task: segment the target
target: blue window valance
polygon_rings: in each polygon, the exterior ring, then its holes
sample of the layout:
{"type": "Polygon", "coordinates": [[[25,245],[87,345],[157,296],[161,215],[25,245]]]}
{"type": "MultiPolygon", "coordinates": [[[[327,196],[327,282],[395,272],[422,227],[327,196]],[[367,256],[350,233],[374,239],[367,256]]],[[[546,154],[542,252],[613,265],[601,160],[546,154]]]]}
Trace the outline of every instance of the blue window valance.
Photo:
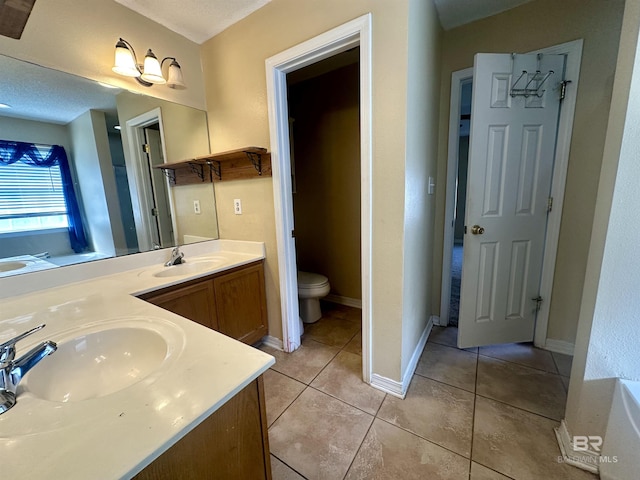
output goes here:
{"type": "Polygon", "coordinates": [[[66,153],[62,146],[56,145],[45,147],[31,143],[0,140],[0,166],[20,162],[34,166],[47,168],[58,165],[61,173],[64,197],[67,209],[69,237],[72,249],[77,253],[85,251],[88,245],[81,218],[79,206],[73,186],[73,181],[66,153]]]}

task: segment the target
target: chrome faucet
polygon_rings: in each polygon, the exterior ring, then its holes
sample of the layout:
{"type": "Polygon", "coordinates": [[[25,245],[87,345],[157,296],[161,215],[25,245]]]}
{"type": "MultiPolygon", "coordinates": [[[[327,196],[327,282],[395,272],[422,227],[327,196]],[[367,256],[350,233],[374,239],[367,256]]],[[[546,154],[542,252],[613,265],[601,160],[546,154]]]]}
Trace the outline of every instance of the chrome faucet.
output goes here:
{"type": "Polygon", "coordinates": [[[184,253],[179,251],[179,247],[172,248],[170,260],[165,263],[165,267],[176,265],[183,263],[184,253]]]}
{"type": "Polygon", "coordinates": [[[16,396],[17,387],[22,378],[38,363],[45,357],[56,351],[57,347],[56,343],[49,341],[42,342],[17,360],[14,361],[16,350],[15,346],[17,342],[41,329],[45,327],[45,323],[15,337],[0,345],[0,414],[4,413],[15,405],[17,401],[16,396]]]}

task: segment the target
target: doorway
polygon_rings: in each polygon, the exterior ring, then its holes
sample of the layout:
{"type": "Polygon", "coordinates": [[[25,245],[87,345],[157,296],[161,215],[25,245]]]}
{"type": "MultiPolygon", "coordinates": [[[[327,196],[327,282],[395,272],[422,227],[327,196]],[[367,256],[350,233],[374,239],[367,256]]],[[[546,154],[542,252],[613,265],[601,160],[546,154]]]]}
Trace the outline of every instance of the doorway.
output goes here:
{"type": "Polygon", "coordinates": [[[300,345],[296,252],[295,248],[293,207],[288,108],[286,76],[290,73],[327,58],[359,46],[360,130],[361,134],[360,145],[361,260],[362,298],[362,358],[363,380],[369,384],[371,380],[371,215],[371,170],[372,166],[371,151],[371,75],[371,15],[367,14],[329,31],[270,58],[266,60],[268,102],[275,210],[283,337],[283,348],[287,353],[296,350],[300,345]]]}
{"type": "Polygon", "coordinates": [[[149,176],[150,196],[152,203],[152,207],[151,216],[153,217],[152,228],[150,232],[153,243],[161,248],[166,248],[175,246],[171,212],[170,197],[166,179],[161,169],[155,167],[164,163],[162,139],[161,140],[159,123],[154,123],[143,128],[143,132],[145,140],[144,148],[146,164],[146,169],[149,176]]]}
{"type": "Polygon", "coordinates": [[[458,326],[458,322],[460,303],[460,296],[464,242],[464,230],[466,199],[469,146],[472,92],[472,79],[464,79],[460,84],[459,111],[457,115],[459,122],[457,145],[457,160],[454,205],[453,234],[453,247],[450,268],[450,288],[448,318],[448,323],[453,326],[458,326]]]}
{"type": "Polygon", "coordinates": [[[176,232],[176,219],[172,214],[174,207],[168,178],[156,166],[165,162],[166,154],[162,116],[161,109],[157,108],[126,121],[126,133],[128,140],[130,162],[127,162],[127,173],[131,195],[138,244],[141,251],[171,247],[177,245],[176,232]]]}
{"type": "MultiPolygon", "coordinates": [[[[551,198],[553,198],[553,209],[548,216],[540,286],[540,295],[546,300],[540,304],[535,325],[534,344],[539,347],[552,349],[561,353],[567,353],[553,345],[549,345],[546,336],[554,270],[568,161],[570,140],[577,93],[578,78],[582,47],[582,41],[578,40],[530,53],[537,53],[563,55],[565,59],[565,79],[570,80],[573,88],[567,88],[560,112],[552,176],[551,198]]],[[[451,284],[456,222],[456,203],[458,191],[458,169],[460,146],[460,138],[464,123],[460,121],[463,86],[467,85],[473,75],[473,69],[466,69],[452,73],[447,184],[442,276],[440,325],[446,326],[450,323],[452,286],[451,284]]]]}
{"type": "Polygon", "coordinates": [[[291,172],[297,270],[327,277],[332,292],[321,300],[322,305],[326,301],[358,308],[361,304],[360,205],[360,149],[359,48],[355,47],[287,75],[290,135],[291,172]]]}

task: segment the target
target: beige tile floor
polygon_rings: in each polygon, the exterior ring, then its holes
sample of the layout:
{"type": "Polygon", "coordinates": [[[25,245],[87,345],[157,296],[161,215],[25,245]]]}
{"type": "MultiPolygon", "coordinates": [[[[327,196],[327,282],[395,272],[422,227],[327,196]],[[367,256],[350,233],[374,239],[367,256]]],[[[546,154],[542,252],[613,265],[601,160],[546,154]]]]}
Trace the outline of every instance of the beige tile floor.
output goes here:
{"type": "Polygon", "coordinates": [[[522,480],[535,479],[555,480],[596,479],[593,475],[558,462],[559,453],[553,430],[563,416],[572,357],[540,350],[524,343],[458,350],[455,346],[457,332],[455,328],[434,327],[416,370],[406,397],[402,400],[370,387],[361,381],[361,322],[359,309],[323,303],[323,319],[312,325],[306,325],[301,348],[290,355],[266,346],[260,347],[276,357],[276,364],[264,375],[273,480],[330,479],[522,480]]]}

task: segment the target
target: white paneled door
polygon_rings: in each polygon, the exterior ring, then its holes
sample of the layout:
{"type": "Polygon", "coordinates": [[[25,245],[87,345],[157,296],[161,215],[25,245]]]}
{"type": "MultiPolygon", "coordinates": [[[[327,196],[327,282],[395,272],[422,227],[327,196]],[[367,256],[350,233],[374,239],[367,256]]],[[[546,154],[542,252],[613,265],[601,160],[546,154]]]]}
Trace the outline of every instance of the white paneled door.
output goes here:
{"type": "Polygon", "coordinates": [[[559,108],[560,85],[563,77],[564,57],[559,55],[544,55],[476,54],[474,64],[473,88],[462,282],[459,322],[458,346],[462,348],[500,343],[533,341],[543,259],[549,197],[551,185],[559,108]],[[517,90],[530,89],[528,96],[517,90]],[[532,92],[540,85],[537,94],[532,92]],[[553,72],[542,82],[549,72],[553,72]]]}

